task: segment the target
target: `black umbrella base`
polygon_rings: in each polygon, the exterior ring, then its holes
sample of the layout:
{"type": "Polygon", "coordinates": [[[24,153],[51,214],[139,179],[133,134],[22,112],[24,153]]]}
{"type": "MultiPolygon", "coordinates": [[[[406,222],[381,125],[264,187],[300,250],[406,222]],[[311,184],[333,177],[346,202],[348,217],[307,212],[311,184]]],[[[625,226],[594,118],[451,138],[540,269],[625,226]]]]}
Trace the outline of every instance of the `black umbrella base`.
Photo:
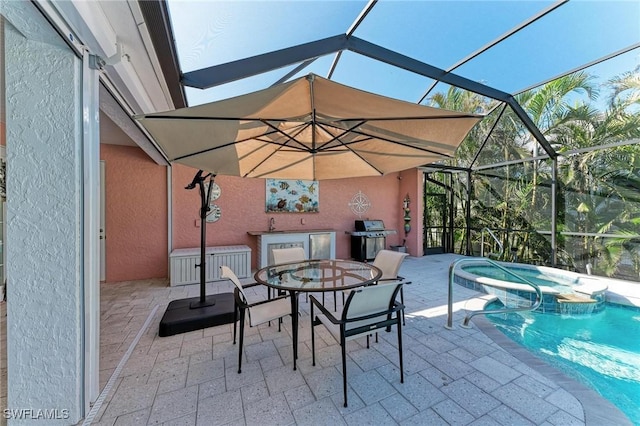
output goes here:
{"type": "Polygon", "coordinates": [[[159,329],[159,336],[164,337],[219,325],[233,323],[234,317],[234,297],[233,293],[222,293],[210,296],[207,296],[204,304],[200,304],[200,297],[176,300],[170,302],[160,322],[159,329]]]}

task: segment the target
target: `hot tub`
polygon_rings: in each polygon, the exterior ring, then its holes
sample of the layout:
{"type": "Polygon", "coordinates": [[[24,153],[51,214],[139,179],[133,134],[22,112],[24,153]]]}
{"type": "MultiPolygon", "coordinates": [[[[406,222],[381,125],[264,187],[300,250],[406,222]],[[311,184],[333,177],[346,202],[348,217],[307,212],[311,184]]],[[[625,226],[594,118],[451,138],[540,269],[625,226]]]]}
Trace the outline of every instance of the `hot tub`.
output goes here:
{"type": "MultiPolygon", "coordinates": [[[[604,309],[605,295],[608,287],[605,278],[571,272],[555,268],[515,263],[495,262],[513,273],[539,286],[543,295],[543,300],[537,310],[548,313],[573,314],[584,314],[596,312],[604,309]]],[[[479,258],[477,262],[471,261],[465,263],[454,271],[454,282],[472,289],[494,295],[508,308],[530,306],[536,301],[536,294],[533,288],[524,281],[488,263],[483,259],[479,258]]]]}

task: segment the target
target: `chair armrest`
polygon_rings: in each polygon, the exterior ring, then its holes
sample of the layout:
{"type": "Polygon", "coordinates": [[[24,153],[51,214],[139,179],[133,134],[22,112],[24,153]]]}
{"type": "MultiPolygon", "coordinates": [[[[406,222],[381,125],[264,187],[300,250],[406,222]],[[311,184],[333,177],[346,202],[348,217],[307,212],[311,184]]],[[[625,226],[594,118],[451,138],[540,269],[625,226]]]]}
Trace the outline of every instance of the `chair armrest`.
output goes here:
{"type": "Polygon", "coordinates": [[[310,295],[309,298],[313,304],[317,306],[324,315],[334,324],[340,324],[341,322],[340,320],[336,319],[330,311],[320,302],[312,295],[310,295]]]}
{"type": "Polygon", "coordinates": [[[271,299],[263,300],[249,304],[248,307],[253,307],[264,304],[273,302],[279,299],[285,299],[289,297],[288,295],[283,295],[281,296],[275,297],[271,299]]]}
{"type": "Polygon", "coordinates": [[[400,276],[398,275],[397,277],[398,279],[403,281],[403,284],[412,284],[412,282],[410,281],[406,281],[405,277],[400,276]]]}
{"type": "Polygon", "coordinates": [[[378,317],[384,315],[389,315],[395,312],[401,311],[404,307],[404,305],[400,303],[395,303],[392,308],[384,311],[376,312],[371,314],[347,319],[348,320],[337,319],[334,317],[332,312],[330,311],[323,305],[311,294],[310,299],[332,323],[337,325],[342,324],[346,324],[351,322],[355,322],[378,317]]]}
{"type": "Polygon", "coordinates": [[[264,285],[256,282],[252,282],[254,283],[244,284],[241,286],[244,288],[249,288],[257,286],[262,286],[264,285]]]}
{"type": "Polygon", "coordinates": [[[393,308],[383,311],[377,312],[370,314],[339,321],[339,323],[343,323],[347,324],[347,323],[360,321],[369,319],[379,317],[383,315],[389,315],[393,313],[404,309],[404,305],[399,303],[395,303],[393,308]]]}
{"type": "Polygon", "coordinates": [[[405,278],[400,276],[395,277],[397,278],[392,278],[380,279],[377,281],[378,283],[383,282],[385,283],[400,282],[404,285],[408,284],[412,284],[412,282],[410,281],[405,281],[405,278]]]}

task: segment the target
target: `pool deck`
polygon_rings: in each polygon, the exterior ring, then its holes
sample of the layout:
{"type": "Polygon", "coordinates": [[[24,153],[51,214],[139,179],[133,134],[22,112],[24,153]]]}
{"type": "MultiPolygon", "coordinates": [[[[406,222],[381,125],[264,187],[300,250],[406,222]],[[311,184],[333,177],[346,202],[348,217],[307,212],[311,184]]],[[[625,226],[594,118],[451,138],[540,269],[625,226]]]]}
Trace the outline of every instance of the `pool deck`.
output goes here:
{"type": "MultiPolygon", "coordinates": [[[[403,329],[405,381],[400,384],[397,364],[396,331],[380,334],[380,341],[366,348],[364,338],[349,342],[347,346],[348,362],[349,408],[342,407],[342,389],[340,347],[330,335],[319,328],[316,339],[317,363],[311,366],[309,304],[301,297],[300,338],[298,370],[292,371],[291,318],[286,319],[281,333],[273,326],[247,327],[242,374],[237,373],[238,346],[232,344],[232,325],[224,325],[168,337],[158,337],[158,323],[170,300],[198,296],[199,286],[169,287],[167,280],[149,280],[104,284],[101,288],[101,386],[104,390],[89,417],[92,425],[291,425],[296,424],[359,425],[363,424],[388,425],[621,425],[630,423],[622,413],[595,392],[552,368],[506,337],[481,316],[473,317],[471,329],[459,327],[467,309],[477,309],[485,303],[488,296],[454,284],[454,330],[446,330],[449,266],[459,255],[433,255],[420,258],[407,257],[400,271],[412,284],[405,286],[406,325],[403,329]]],[[[209,294],[232,290],[228,282],[209,283],[209,294]]],[[[267,295],[261,287],[255,297],[267,295]]]]}
{"type": "Polygon", "coordinates": [[[636,283],[635,285],[631,285],[627,282],[619,280],[609,280],[608,283],[607,300],[614,303],[631,306],[640,307],[640,283],[636,283]]]}

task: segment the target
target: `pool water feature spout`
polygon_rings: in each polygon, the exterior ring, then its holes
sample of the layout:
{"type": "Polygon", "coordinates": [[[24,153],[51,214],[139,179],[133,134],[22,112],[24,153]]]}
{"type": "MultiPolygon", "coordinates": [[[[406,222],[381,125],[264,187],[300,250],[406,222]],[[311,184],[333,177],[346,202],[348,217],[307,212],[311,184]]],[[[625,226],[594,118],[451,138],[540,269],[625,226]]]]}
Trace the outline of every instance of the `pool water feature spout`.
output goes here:
{"type": "Polygon", "coordinates": [[[560,308],[560,313],[564,315],[584,315],[593,313],[597,301],[593,299],[578,295],[575,293],[571,293],[567,294],[559,294],[556,298],[560,308]]]}
{"type": "Polygon", "coordinates": [[[596,305],[595,301],[591,302],[579,303],[559,303],[560,307],[560,313],[563,315],[572,315],[570,316],[579,315],[585,315],[592,314],[594,310],[596,305]]]}

